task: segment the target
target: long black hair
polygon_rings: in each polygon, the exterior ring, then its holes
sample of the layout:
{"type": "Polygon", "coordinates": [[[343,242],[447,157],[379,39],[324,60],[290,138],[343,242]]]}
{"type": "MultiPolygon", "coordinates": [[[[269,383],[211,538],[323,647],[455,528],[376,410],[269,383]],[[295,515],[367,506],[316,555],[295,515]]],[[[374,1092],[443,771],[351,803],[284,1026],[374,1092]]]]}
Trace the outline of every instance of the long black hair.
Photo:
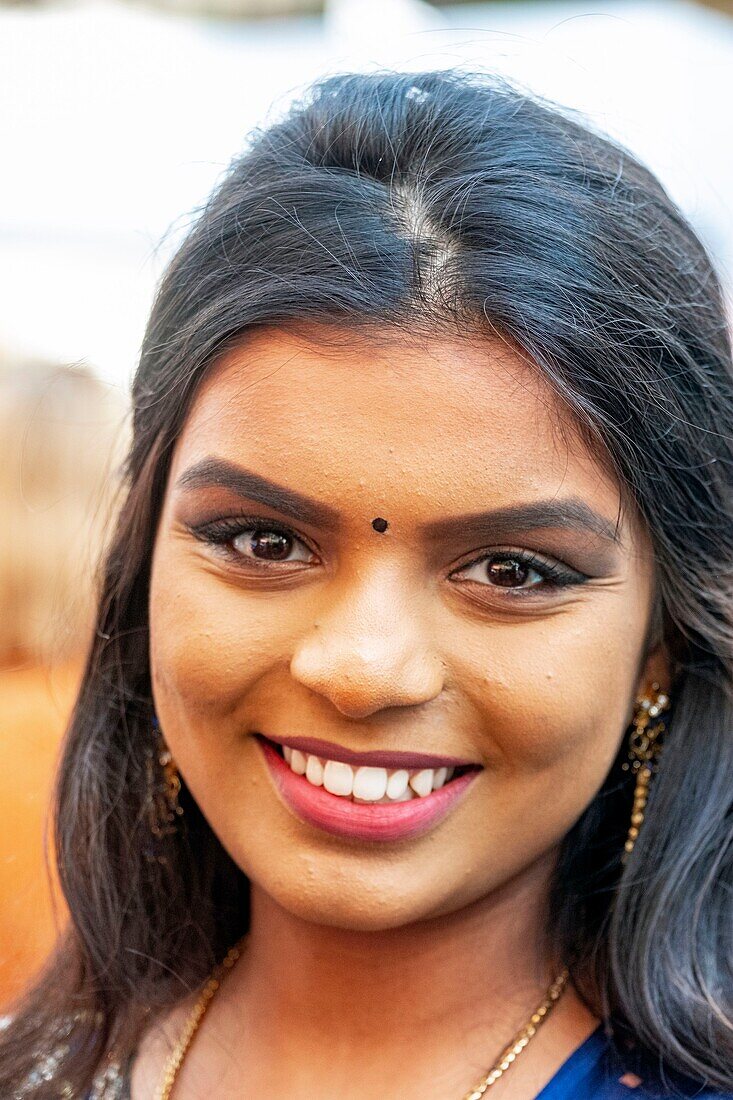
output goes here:
{"type": "MultiPolygon", "coordinates": [[[[585,1001],[623,1043],[631,1039],[667,1069],[733,1091],[733,674],[733,371],[722,293],[704,247],[654,177],[627,152],[570,115],[488,77],[430,72],[336,76],[320,82],[279,122],[255,134],[211,197],[168,268],[154,304],[134,385],[134,436],[127,469],[129,489],[103,575],[96,633],[60,765],[56,803],[57,858],[72,921],[40,980],[19,1005],[0,1045],[0,1096],[20,1096],[36,1050],[59,1052],[59,1075],[75,1094],[87,1087],[106,1049],[130,1050],[145,1022],[187,994],[248,927],[249,882],[219,843],[183,784],[184,829],[152,849],[146,809],[145,763],[152,723],[147,607],[151,553],[173,445],[200,382],[221,352],[253,325],[317,322],[336,326],[502,334],[551,382],[591,444],[601,449],[647,527],[657,556],[659,627],[675,662],[674,709],[639,839],[625,866],[620,857],[631,810],[633,779],[616,760],[600,791],[562,842],[547,931],[585,1001]]],[[[32,1096],[58,1096],[58,1081],[37,1084],[32,1096]]]]}

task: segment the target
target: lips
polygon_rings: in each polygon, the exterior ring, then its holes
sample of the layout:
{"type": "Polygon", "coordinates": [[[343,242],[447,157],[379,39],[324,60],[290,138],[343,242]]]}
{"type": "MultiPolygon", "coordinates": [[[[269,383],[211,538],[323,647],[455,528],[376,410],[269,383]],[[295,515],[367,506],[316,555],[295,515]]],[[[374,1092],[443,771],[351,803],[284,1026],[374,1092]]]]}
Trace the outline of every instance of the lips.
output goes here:
{"type": "Polygon", "coordinates": [[[440,755],[377,750],[357,752],[327,741],[315,738],[294,736],[286,738],[268,735],[266,739],[278,745],[296,749],[304,753],[356,766],[372,766],[393,769],[410,769],[452,767],[480,767],[475,761],[440,755]]]}
{"type": "Polygon", "coordinates": [[[266,764],[281,799],[297,818],[330,834],[365,841],[395,841],[419,836],[443,819],[462,798],[481,770],[479,765],[469,763],[442,764],[457,758],[403,753],[354,753],[318,739],[292,738],[277,740],[258,734],[254,737],[263,753],[266,764]],[[306,759],[305,749],[298,749],[298,745],[328,749],[328,760],[307,754],[307,775],[301,766],[292,767],[294,755],[306,759]],[[348,772],[366,781],[361,787],[354,778],[353,792],[339,785],[343,777],[349,783],[348,772]],[[389,780],[396,781],[400,789],[383,788],[388,768],[392,769],[389,780]],[[369,789],[376,779],[378,788],[369,789]],[[387,763],[376,764],[377,758],[387,763]],[[379,772],[383,783],[379,788],[379,772]],[[357,798],[357,790],[365,796],[357,798]]]}

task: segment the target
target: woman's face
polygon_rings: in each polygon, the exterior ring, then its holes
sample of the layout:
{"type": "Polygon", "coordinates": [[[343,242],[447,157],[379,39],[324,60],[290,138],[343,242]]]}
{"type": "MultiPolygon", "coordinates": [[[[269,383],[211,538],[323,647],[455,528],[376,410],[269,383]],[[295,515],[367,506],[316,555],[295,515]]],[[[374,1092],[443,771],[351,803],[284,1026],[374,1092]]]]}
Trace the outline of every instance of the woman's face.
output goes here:
{"type": "Polygon", "coordinates": [[[556,847],[602,785],[632,715],[635,696],[653,678],[666,680],[661,656],[643,653],[654,590],[649,540],[621,508],[619,486],[577,437],[567,415],[537,371],[499,341],[375,339],[346,334],[328,347],[313,326],[308,338],[268,327],[251,334],[225,356],[201,386],[176,447],[155,547],[150,598],[151,656],[155,709],[183,778],[222,844],[255,884],[291,912],[320,923],[356,929],[385,928],[456,911],[554,856],[556,847]],[[452,778],[444,757],[459,761],[452,778]]]}

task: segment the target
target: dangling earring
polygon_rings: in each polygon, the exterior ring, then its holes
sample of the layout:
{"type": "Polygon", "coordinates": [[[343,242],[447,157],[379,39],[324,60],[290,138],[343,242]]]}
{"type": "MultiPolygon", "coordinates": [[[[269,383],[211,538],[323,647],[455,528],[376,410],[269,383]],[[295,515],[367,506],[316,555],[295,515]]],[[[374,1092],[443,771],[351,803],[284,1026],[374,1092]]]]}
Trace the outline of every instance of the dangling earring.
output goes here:
{"type": "Polygon", "coordinates": [[[178,768],[164,740],[157,718],[153,719],[153,730],[154,744],[146,746],[146,784],[148,819],[151,832],[158,839],[173,835],[177,832],[178,827],[177,818],[183,814],[183,809],[178,800],[181,784],[178,768]]]}
{"type": "Polygon", "coordinates": [[[666,727],[660,715],[670,707],[669,697],[661,691],[658,683],[653,683],[651,687],[652,697],[646,695],[638,699],[633,721],[633,730],[629,739],[629,762],[622,764],[622,769],[636,773],[636,785],[630,826],[621,861],[625,863],[633,849],[643,821],[651,777],[657,769],[661,743],[660,739],[666,727]]]}

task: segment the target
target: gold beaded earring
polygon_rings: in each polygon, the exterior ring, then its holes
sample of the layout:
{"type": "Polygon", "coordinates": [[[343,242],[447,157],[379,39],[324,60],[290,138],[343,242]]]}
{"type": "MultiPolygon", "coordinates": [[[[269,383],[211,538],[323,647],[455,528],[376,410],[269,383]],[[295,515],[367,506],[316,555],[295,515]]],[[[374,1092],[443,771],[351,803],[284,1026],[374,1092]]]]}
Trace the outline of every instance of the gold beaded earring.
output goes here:
{"type": "Polygon", "coordinates": [[[660,685],[656,682],[651,685],[651,693],[638,699],[633,721],[633,730],[629,739],[629,761],[622,764],[622,769],[636,773],[636,785],[630,826],[622,855],[622,863],[626,862],[633,848],[643,822],[651,778],[658,766],[658,759],[661,748],[661,737],[666,728],[664,720],[660,717],[670,706],[669,697],[660,690],[660,685]]]}
{"type": "Polygon", "coordinates": [[[176,833],[178,828],[177,819],[184,812],[178,801],[181,784],[178,768],[165,742],[156,717],[153,722],[153,744],[146,747],[146,778],[148,819],[151,833],[159,840],[176,833]]]}

